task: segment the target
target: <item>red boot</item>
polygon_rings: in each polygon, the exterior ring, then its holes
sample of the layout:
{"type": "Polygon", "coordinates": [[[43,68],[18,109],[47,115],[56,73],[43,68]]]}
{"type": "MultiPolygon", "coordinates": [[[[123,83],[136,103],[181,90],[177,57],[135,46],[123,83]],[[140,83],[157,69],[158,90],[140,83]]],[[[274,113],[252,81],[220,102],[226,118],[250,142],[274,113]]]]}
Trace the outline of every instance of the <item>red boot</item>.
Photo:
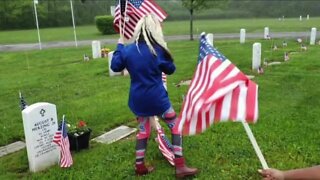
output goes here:
{"type": "Polygon", "coordinates": [[[147,167],[143,164],[136,164],[135,169],[136,175],[141,176],[151,173],[153,171],[154,171],[155,168],[153,166],[149,166],[147,167]]]}
{"type": "Polygon", "coordinates": [[[194,168],[190,168],[185,165],[185,160],[182,156],[181,158],[175,158],[174,161],[176,168],[176,177],[178,178],[182,178],[187,176],[191,176],[196,174],[198,173],[198,169],[194,168]]]}

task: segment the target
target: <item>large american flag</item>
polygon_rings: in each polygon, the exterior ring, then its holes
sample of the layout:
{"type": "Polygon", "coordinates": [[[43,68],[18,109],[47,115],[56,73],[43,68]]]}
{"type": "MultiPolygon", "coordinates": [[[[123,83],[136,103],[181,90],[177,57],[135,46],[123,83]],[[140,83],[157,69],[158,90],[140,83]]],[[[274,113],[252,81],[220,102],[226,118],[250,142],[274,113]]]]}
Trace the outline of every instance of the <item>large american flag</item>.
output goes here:
{"type": "Polygon", "coordinates": [[[208,43],[204,33],[200,37],[200,47],[199,60],[200,60],[191,83],[181,110],[176,127],[186,135],[191,135],[203,132],[214,122],[227,121],[227,120],[238,121],[256,122],[258,117],[258,86],[247,77],[223,55],[214,48],[208,43]]]}
{"type": "Polygon", "coordinates": [[[154,13],[159,19],[161,23],[167,16],[167,13],[158,5],[152,0],[116,0],[118,1],[118,3],[115,10],[114,27],[117,32],[122,33],[123,33],[126,39],[130,39],[132,36],[134,32],[135,27],[137,23],[141,18],[150,13],[154,13]],[[122,30],[124,32],[120,32],[120,24],[122,28],[122,30]],[[121,23],[120,21],[121,18],[121,23]]]}
{"type": "Polygon", "coordinates": [[[73,164],[73,160],[70,151],[70,146],[68,137],[67,132],[67,127],[65,123],[65,122],[64,118],[61,124],[61,125],[56,133],[55,133],[53,141],[55,143],[60,147],[60,167],[69,167],[73,164]]]}

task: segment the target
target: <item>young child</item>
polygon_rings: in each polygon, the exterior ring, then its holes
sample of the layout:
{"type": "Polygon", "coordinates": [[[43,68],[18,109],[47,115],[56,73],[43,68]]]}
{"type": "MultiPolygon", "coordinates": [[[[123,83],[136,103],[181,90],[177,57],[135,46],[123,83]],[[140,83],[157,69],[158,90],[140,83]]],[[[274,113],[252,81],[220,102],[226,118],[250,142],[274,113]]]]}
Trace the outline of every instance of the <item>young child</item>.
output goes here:
{"type": "Polygon", "coordinates": [[[175,66],[171,55],[163,38],[162,28],[156,16],[152,15],[147,15],[138,22],[135,28],[134,39],[134,43],[124,46],[121,34],[117,48],[117,49],[114,53],[111,65],[111,69],[116,72],[119,72],[126,68],[130,75],[131,81],[128,106],[137,117],[139,125],[139,131],[137,135],[136,146],[136,158],[135,171],[137,175],[144,175],[154,171],[153,167],[147,167],[145,164],[144,159],[151,128],[150,122],[150,118],[156,115],[162,118],[166,123],[170,129],[172,134],[172,138],[173,152],[175,156],[174,162],[175,164],[177,177],[183,177],[196,174],[199,171],[195,168],[190,168],[185,165],[185,161],[182,152],[182,138],[181,133],[176,131],[174,127],[176,122],[176,113],[172,107],[166,90],[163,85],[162,78],[162,72],[171,75],[175,70],[175,66]]]}

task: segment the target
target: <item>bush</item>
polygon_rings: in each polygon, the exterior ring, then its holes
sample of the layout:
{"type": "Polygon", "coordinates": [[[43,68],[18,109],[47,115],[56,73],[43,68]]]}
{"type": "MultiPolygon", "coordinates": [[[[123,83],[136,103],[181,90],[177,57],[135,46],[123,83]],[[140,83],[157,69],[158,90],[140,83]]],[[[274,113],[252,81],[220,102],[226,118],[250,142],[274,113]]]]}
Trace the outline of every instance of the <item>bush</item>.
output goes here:
{"type": "Polygon", "coordinates": [[[103,34],[114,34],[116,33],[113,27],[113,22],[114,18],[112,16],[108,16],[104,15],[105,16],[96,16],[95,18],[95,22],[98,30],[103,34]]]}

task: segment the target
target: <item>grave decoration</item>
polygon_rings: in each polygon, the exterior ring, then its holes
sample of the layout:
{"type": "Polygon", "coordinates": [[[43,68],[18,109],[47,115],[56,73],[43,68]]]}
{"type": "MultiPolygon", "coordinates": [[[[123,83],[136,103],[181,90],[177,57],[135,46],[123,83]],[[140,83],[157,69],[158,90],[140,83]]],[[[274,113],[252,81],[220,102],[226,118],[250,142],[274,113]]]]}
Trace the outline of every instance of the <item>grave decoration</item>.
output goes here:
{"type": "Polygon", "coordinates": [[[278,50],[278,49],[277,45],[274,45],[273,48],[274,51],[278,50]]]}
{"type": "Polygon", "coordinates": [[[285,41],[283,41],[282,45],[283,47],[287,47],[287,42],[285,41]]]}
{"type": "Polygon", "coordinates": [[[85,121],[81,120],[76,124],[68,124],[67,122],[68,130],[68,136],[70,144],[70,150],[80,151],[82,149],[88,149],[89,147],[90,136],[92,131],[87,125],[85,121]]]}
{"type": "Polygon", "coordinates": [[[303,44],[301,46],[301,51],[307,51],[307,46],[303,44]]]}
{"type": "Polygon", "coordinates": [[[257,70],[258,75],[259,74],[263,74],[264,73],[264,69],[260,66],[257,70]]]}
{"type": "Polygon", "coordinates": [[[302,43],[302,39],[301,38],[297,38],[297,42],[300,43],[302,43]]]}
{"type": "Polygon", "coordinates": [[[110,50],[109,48],[105,48],[105,47],[101,49],[101,57],[103,58],[107,58],[108,56],[108,52],[109,54],[110,50]]]}
{"type": "Polygon", "coordinates": [[[83,60],[85,61],[89,61],[90,59],[88,55],[86,54],[83,55],[83,60]]]}
{"type": "Polygon", "coordinates": [[[284,54],[284,61],[288,61],[290,58],[289,59],[289,54],[290,53],[286,52],[284,54]]]}

